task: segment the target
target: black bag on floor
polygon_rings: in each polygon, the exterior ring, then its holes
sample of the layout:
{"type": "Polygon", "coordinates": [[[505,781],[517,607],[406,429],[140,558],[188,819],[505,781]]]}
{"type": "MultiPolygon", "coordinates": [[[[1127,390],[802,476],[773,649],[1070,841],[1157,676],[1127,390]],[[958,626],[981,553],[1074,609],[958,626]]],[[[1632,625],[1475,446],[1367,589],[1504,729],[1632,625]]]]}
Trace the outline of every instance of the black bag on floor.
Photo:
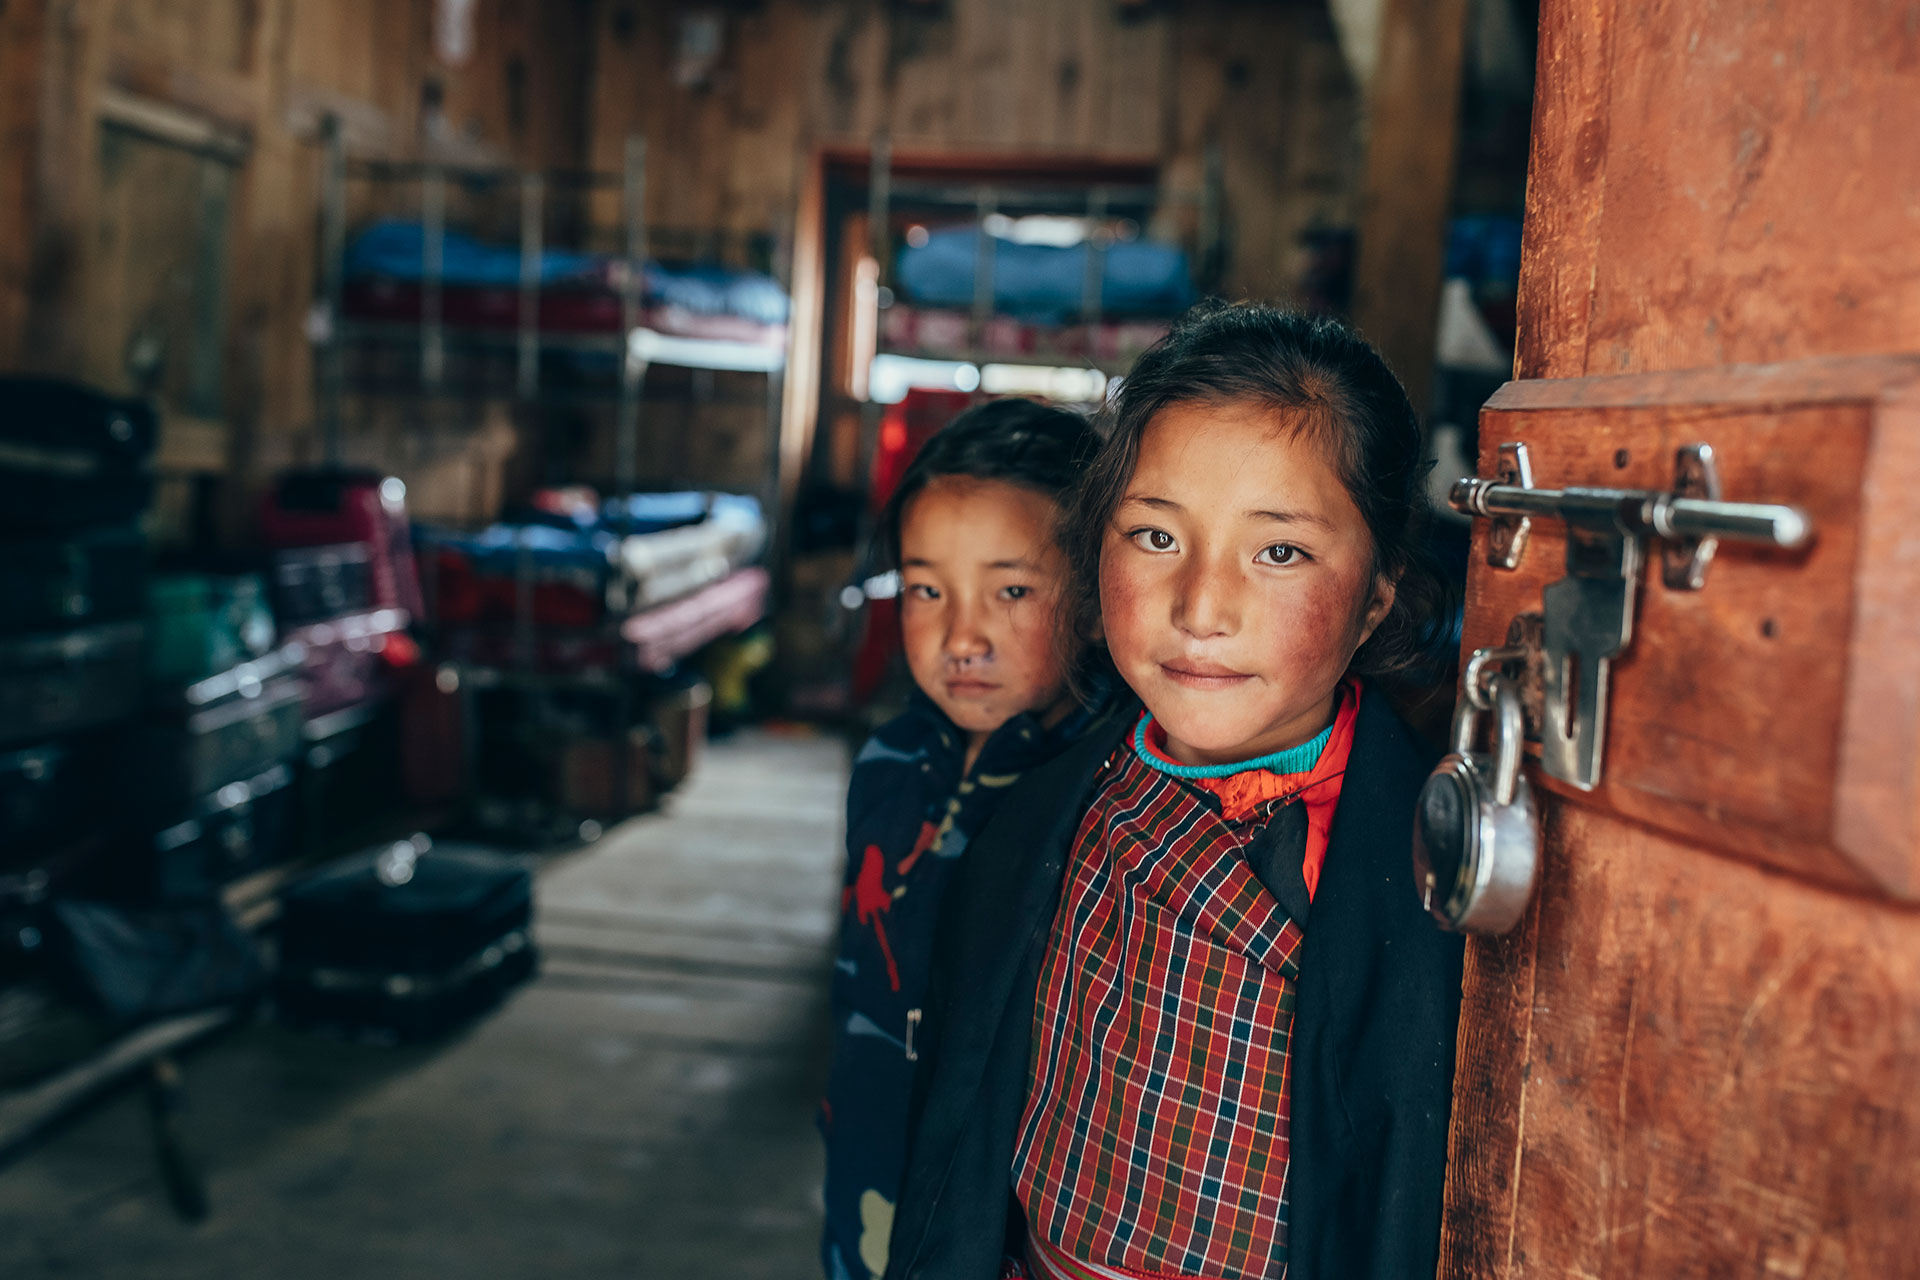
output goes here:
{"type": "Polygon", "coordinates": [[[297,1023],[317,1022],[374,1030],[409,1039],[439,1034],[491,1007],[513,986],[531,976],[537,963],[531,934],[532,886],[529,870],[507,858],[478,851],[434,851],[423,836],[341,861],[288,889],[283,897],[276,996],[282,1015],[297,1023]]]}
{"type": "Polygon", "coordinates": [[[119,1025],[126,1026],[204,1009],[249,1003],[265,988],[265,973],[252,941],[217,902],[170,908],[137,908],[111,903],[55,899],[47,908],[48,960],[57,978],[92,1008],[119,1025]]]}

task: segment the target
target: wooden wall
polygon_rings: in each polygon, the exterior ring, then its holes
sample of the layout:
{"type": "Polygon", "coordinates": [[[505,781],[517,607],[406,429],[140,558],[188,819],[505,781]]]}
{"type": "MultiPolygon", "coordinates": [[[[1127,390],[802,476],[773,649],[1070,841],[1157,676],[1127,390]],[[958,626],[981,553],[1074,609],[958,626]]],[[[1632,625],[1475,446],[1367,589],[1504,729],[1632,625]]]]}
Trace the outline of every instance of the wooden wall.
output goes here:
{"type": "Polygon", "coordinates": [[[353,155],[414,158],[430,143],[451,158],[535,165],[580,165],[585,138],[583,84],[589,0],[483,0],[476,7],[472,58],[460,66],[446,66],[433,53],[431,0],[12,0],[0,9],[0,366],[81,377],[112,388],[126,385],[118,343],[100,337],[116,328],[107,249],[117,232],[100,190],[100,120],[125,102],[243,144],[230,218],[225,290],[224,414],[229,466],[251,481],[272,465],[312,454],[312,370],[305,323],[315,288],[320,121],[329,111],[342,119],[353,155]],[[436,85],[439,111],[427,108],[436,85]]]}
{"type": "MultiPolygon", "coordinates": [[[[959,0],[919,7],[874,0],[763,0],[755,5],[683,6],[620,0],[477,0],[472,58],[448,67],[433,49],[433,0],[9,0],[0,7],[0,367],[74,375],[109,386],[126,385],[120,309],[135,305],[121,281],[146,260],[119,219],[160,217],[132,191],[102,191],[99,160],[104,102],[154,108],[239,145],[224,277],[223,438],[210,447],[248,487],[279,465],[316,456],[311,349],[304,330],[315,289],[320,119],[335,114],[355,156],[417,157],[429,145],[451,159],[617,170],[625,137],[639,131],[650,139],[648,216],[667,226],[758,232],[790,229],[812,159],[822,147],[862,146],[885,124],[899,150],[1127,158],[1158,163],[1172,186],[1198,189],[1210,140],[1222,149],[1230,293],[1285,297],[1302,273],[1301,230],[1314,223],[1353,224],[1360,102],[1320,0],[1200,0],[1180,6],[1122,6],[1110,0],[959,0]],[[675,78],[683,12],[702,8],[722,15],[719,60],[697,83],[675,78]]],[[[597,229],[611,236],[618,209],[611,192],[592,210],[597,229]]],[[[386,449],[385,436],[361,441],[357,453],[386,449]]],[[[185,236],[191,204],[175,200],[185,236]]]]}
{"type": "MultiPolygon", "coordinates": [[[[1353,220],[1359,102],[1323,4],[1283,0],[1262,4],[1216,0],[1130,10],[1109,0],[957,0],[920,9],[879,0],[775,0],[728,14],[719,62],[703,85],[683,86],[674,77],[679,9],[614,0],[597,9],[589,152],[596,167],[618,167],[624,137],[642,131],[649,139],[649,214],[668,224],[762,230],[790,223],[808,164],[819,147],[864,147],[883,126],[898,153],[965,152],[986,156],[1118,157],[1156,161],[1173,187],[1198,189],[1209,139],[1221,146],[1231,253],[1224,282],[1230,292],[1269,297],[1288,294],[1301,274],[1299,232],[1318,219],[1344,225],[1353,220]]],[[[612,206],[603,203],[595,220],[611,222],[612,206]]]]}

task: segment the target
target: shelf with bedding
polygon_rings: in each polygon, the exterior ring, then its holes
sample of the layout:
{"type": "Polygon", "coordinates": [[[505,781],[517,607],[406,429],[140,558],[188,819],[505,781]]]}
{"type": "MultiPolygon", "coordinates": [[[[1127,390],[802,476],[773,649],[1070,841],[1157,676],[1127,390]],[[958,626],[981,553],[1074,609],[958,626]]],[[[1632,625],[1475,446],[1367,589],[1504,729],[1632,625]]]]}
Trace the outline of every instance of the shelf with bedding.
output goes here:
{"type": "Polygon", "coordinates": [[[739,263],[757,254],[769,268],[778,250],[774,236],[741,236],[745,250],[722,261],[716,250],[722,237],[651,227],[645,222],[646,152],[644,138],[629,138],[621,172],[527,171],[421,162],[401,163],[348,157],[340,133],[327,132],[322,179],[323,271],[310,329],[317,344],[318,416],[324,454],[340,459],[350,397],[444,402],[488,398],[540,409],[614,407],[611,479],[617,492],[633,492],[643,479],[638,459],[649,369],[684,369],[695,373],[691,400],[754,405],[764,410],[762,462],[753,487],[766,500],[775,494],[776,428],[788,343],[788,295],[771,272],[739,263]],[[612,187],[620,191],[619,252],[553,247],[548,207],[558,196],[612,187]],[[470,233],[449,216],[450,193],[515,197],[515,236],[470,233]],[[364,218],[350,236],[347,190],[351,181],[384,193],[397,184],[418,187],[417,216],[364,218]],[[761,394],[716,390],[716,380],[760,379],[761,394]]]}

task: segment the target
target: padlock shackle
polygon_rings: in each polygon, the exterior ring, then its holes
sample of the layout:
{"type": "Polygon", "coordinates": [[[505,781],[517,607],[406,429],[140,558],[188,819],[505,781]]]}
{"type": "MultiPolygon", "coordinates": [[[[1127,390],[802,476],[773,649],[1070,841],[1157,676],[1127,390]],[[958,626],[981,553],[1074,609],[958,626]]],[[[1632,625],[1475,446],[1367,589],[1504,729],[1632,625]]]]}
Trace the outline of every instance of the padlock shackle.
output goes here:
{"type": "Polygon", "coordinates": [[[1494,774],[1494,799],[1497,804],[1505,806],[1514,803],[1524,752],[1525,730],[1524,712],[1518,688],[1507,676],[1498,673],[1488,682],[1494,717],[1494,735],[1490,745],[1494,774]]]}
{"type": "Polygon", "coordinates": [[[1480,712],[1471,697],[1464,697],[1459,700],[1454,713],[1451,739],[1453,754],[1467,756],[1475,753],[1475,740],[1480,712]]]}

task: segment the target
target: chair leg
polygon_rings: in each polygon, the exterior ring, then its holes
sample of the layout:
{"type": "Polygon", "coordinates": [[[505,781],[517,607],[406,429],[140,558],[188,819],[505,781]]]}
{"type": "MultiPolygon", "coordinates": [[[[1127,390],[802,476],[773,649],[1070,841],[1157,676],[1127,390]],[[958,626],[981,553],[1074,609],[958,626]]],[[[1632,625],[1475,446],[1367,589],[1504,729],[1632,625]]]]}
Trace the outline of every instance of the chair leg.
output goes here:
{"type": "Polygon", "coordinates": [[[169,1201],[181,1220],[195,1223],[204,1221],[210,1213],[210,1200],[205,1176],[183,1141],[180,1117],[185,1105],[179,1067],[170,1055],[160,1055],[149,1064],[146,1083],[146,1095],[156,1154],[169,1201]]]}

